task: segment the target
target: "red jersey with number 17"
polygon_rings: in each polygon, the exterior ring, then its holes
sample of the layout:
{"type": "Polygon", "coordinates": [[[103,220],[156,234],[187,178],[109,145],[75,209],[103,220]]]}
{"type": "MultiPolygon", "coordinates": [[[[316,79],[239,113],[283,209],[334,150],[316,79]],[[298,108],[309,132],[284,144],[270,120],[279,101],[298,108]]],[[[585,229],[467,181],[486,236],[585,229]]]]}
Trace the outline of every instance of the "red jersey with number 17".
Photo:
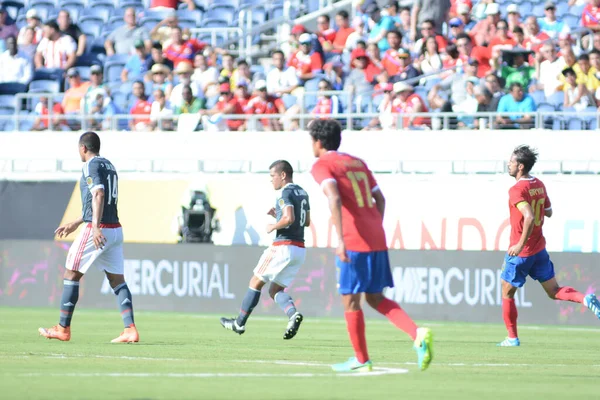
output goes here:
{"type": "Polygon", "coordinates": [[[371,171],[363,161],[351,155],[334,151],[329,151],[318,159],[313,166],[311,172],[317,183],[321,185],[328,181],[336,181],[342,204],[342,223],[343,237],[347,250],[358,252],[387,251],[385,234],[382,223],[382,217],[375,205],[371,194],[379,189],[371,171]]]}
{"type": "Polygon", "coordinates": [[[546,244],[542,229],[545,213],[545,211],[551,209],[551,203],[544,185],[538,178],[532,177],[527,179],[522,178],[518,180],[516,184],[509,189],[509,205],[511,230],[510,239],[510,246],[517,244],[521,237],[523,230],[523,216],[517,205],[522,202],[526,202],[531,205],[534,215],[534,226],[532,232],[518,257],[528,257],[538,253],[544,249],[546,244]]]}

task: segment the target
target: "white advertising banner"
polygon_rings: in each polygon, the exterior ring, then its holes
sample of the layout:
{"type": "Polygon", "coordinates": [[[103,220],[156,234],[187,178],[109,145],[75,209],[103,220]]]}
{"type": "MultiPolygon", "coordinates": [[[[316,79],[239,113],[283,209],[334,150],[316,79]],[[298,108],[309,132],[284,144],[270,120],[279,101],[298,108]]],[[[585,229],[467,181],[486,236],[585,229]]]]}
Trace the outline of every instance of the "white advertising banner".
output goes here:
{"type": "MultiPolygon", "coordinates": [[[[515,180],[507,175],[466,176],[376,174],[376,178],[386,198],[386,212],[384,222],[389,247],[395,249],[426,250],[507,250],[509,242],[508,190],[515,180]]],[[[600,178],[595,176],[541,175],[552,203],[554,215],[543,223],[548,251],[562,252],[598,252],[600,245],[600,178]]],[[[274,237],[264,231],[270,218],[265,214],[273,205],[275,194],[266,174],[243,174],[209,178],[208,185],[212,204],[217,208],[222,230],[213,234],[215,244],[225,245],[236,244],[269,244],[274,237]]],[[[336,246],[336,234],[329,221],[330,215],[325,196],[309,174],[297,174],[294,181],[306,189],[310,196],[311,210],[311,225],[306,234],[307,246],[323,247],[336,246]]]]}

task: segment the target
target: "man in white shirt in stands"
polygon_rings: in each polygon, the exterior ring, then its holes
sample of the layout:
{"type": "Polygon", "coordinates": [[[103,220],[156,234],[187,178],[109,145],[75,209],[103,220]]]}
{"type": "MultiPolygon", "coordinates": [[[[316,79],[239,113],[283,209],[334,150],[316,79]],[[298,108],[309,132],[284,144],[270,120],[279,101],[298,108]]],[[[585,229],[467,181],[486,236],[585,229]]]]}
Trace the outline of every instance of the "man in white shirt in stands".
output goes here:
{"type": "Polygon", "coordinates": [[[23,52],[18,51],[17,41],[15,36],[10,36],[6,38],[7,50],[0,55],[0,67],[0,83],[9,82],[17,82],[28,85],[31,80],[33,67],[32,62],[23,52]]]}
{"type": "Polygon", "coordinates": [[[291,69],[285,66],[285,57],[282,51],[277,50],[272,53],[272,58],[273,68],[267,73],[266,80],[268,93],[275,96],[280,97],[285,94],[289,94],[299,86],[299,80],[294,69],[291,69]]]}
{"type": "Polygon", "coordinates": [[[59,29],[58,24],[54,21],[49,21],[44,24],[44,37],[37,47],[35,58],[35,65],[36,69],[41,68],[56,68],[66,70],[74,66],[76,59],[76,50],[77,46],[75,42],[70,36],[62,34],[59,29]]]}

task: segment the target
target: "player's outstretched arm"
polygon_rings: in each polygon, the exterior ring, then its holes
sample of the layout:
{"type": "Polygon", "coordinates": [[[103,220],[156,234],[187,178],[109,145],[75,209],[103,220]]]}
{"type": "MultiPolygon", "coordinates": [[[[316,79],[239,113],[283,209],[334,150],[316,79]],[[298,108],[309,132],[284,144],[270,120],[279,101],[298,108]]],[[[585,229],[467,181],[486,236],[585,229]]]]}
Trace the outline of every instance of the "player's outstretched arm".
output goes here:
{"type": "Polygon", "coordinates": [[[511,256],[517,256],[521,252],[523,248],[530,236],[533,230],[534,224],[534,215],[533,210],[530,204],[525,201],[522,201],[516,205],[518,209],[523,215],[523,230],[519,242],[513,246],[509,247],[508,254],[511,256]]]}
{"type": "Polygon", "coordinates": [[[64,225],[59,226],[54,232],[59,238],[63,238],[67,236],[71,233],[75,231],[83,222],[83,219],[84,218],[80,217],[76,220],[71,222],[64,225]]]}
{"type": "Polygon", "coordinates": [[[343,240],[342,221],[342,205],[341,198],[336,181],[330,180],[322,183],[323,190],[328,199],[332,220],[338,236],[338,247],[335,254],[344,262],[348,262],[348,258],[346,252],[345,244],[343,240]]]}

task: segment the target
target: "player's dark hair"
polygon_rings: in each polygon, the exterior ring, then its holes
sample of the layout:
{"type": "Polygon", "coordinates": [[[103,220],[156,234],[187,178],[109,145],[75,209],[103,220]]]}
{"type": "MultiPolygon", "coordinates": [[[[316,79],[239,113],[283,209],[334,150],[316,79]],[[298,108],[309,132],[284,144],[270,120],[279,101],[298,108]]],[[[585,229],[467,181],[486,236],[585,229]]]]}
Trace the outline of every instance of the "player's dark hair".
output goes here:
{"type": "Polygon", "coordinates": [[[278,160],[274,162],[270,165],[269,169],[271,169],[275,168],[276,172],[281,173],[281,172],[285,172],[286,176],[291,179],[293,176],[293,168],[289,162],[285,160],[278,160]]]}
{"type": "Polygon", "coordinates": [[[89,131],[81,135],[79,140],[79,144],[84,146],[91,152],[95,154],[99,154],[100,150],[100,138],[95,132],[89,131]]]}
{"type": "Polygon", "coordinates": [[[337,150],[341,143],[341,133],[342,129],[340,123],[332,119],[318,119],[311,121],[308,127],[311,137],[316,141],[320,141],[322,146],[327,150],[337,150]]]}
{"type": "Polygon", "coordinates": [[[524,165],[524,172],[529,173],[533,167],[537,160],[538,152],[526,145],[520,145],[514,149],[513,153],[516,157],[517,162],[524,165]]]}

